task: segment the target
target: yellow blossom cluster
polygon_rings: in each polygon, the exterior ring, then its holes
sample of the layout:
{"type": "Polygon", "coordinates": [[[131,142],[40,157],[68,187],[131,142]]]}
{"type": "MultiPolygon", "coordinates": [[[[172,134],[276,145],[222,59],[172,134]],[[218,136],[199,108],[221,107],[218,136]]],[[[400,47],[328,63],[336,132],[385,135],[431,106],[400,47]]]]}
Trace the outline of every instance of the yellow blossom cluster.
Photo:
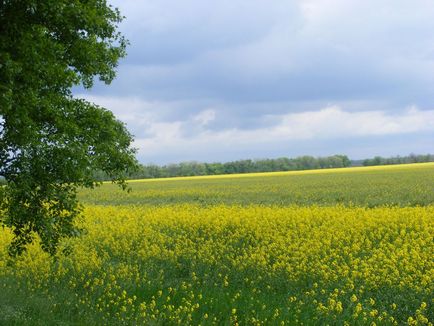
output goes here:
{"type": "Polygon", "coordinates": [[[434,297],[434,207],[379,207],[375,208],[332,206],[225,205],[176,204],[159,206],[86,206],[82,223],[88,232],[80,238],[67,240],[61,245],[70,251],[69,255],[60,255],[54,260],[46,255],[35,244],[19,261],[8,262],[6,247],[12,237],[8,229],[0,233],[0,298],[10,295],[23,298],[21,307],[0,300],[0,321],[18,324],[28,321],[67,320],[71,323],[102,325],[162,324],[167,325],[264,325],[321,324],[432,325],[434,297]]]}

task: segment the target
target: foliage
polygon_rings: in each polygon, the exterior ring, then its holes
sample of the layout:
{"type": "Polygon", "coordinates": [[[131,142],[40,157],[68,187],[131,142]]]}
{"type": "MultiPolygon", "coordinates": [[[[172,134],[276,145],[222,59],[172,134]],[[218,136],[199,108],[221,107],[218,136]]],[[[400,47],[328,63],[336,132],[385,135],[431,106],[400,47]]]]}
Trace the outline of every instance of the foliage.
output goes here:
{"type": "MultiPolygon", "coordinates": [[[[344,155],[334,155],[332,156],[315,158],[311,156],[303,156],[295,158],[288,158],[284,157],[275,159],[241,160],[223,163],[218,163],[182,162],[178,164],[172,164],[161,166],[152,164],[146,165],[141,165],[139,169],[128,177],[132,179],[159,178],[185,176],[214,175],[245,173],[284,171],[319,169],[348,167],[351,163],[350,159],[344,155]]],[[[106,178],[104,174],[98,173],[98,177],[102,180],[106,178]]]]}
{"type": "MultiPolygon", "coordinates": [[[[195,161],[164,165],[162,166],[154,164],[140,165],[139,168],[128,176],[129,179],[138,179],[169,178],[187,176],[220,175],[230,174],[251,173],[289,171],[295,171],[319,169],[328,169],[349,167],[387,165],[434,162],[434,155],[431,154],[421,155],[412,154],[408,156],[400,156],[385,158],[377,156],[371,159],[361,160],[351,160],[345,155],[336,155],[324,157],[301,156],[294,158],[290,158],[284,157],[273,159],[240,160],[222,163],[218,162],[210,163],[204,163],[195,161]]],[[[99,181],[109,180],[109,177],[102,171],[95,171],[94,176],[99,181]]]]}
{"type": "Polygon", "coordinates": [[[76,197],[77,187],[95,187],[93,171],[102,170],[114,181],[125,187],[124,172],[135,167],[134,151],[130,147],[132,137],[121,122],[117,121],[111,112],[81,99],[74,98],[71,89],[75,85],[83,85],[87,88],[92,87],[95,75],[108,84],[114,78],[116,65],[119,58],[125,55],[126,40],[115,30],[122,18],[119,12],[111,7],[103,0],[78,1],[56,0],[37,1],[33,0],[17,1],[0,1],[0,176],[5,178],[7,185],[0,189],[0,223],[12,228],[14,237],[10,250],[11,255],[21,254],[27,244],[32,242],[35,234],[40,237],[42,248],[53,255],[61,238],[78,234],[72,223],[80,211],[76,197]]]}
{"type": "Polygon", "coordinates": [[[412,154],[408,156],[399,156],[386,158],[378,156],[375,157],[371,159],[367,159],[363,161],[363,165],[366,166],[382,165],[401,164],[417,163],[430,162],[434,162],[434,155],[430,154],[422,155],[418,155],[412,154]]]}

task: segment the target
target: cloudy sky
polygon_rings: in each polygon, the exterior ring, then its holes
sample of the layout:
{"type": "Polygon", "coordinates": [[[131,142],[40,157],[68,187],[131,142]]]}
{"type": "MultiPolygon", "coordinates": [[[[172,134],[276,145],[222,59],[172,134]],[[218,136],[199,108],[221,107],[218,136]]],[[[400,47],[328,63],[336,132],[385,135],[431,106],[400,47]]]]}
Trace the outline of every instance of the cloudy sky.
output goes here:
{"type": "Polygon", "coordinates": [[[434,153],[434,4],[432,0],[386,0],[382,1],[366,0],[224,0],[214,1],[192,0],[111,0],[126,18],[119,28],[130,41],[128,56],[120,62],[117,79],[109,86],[98,84],[90,91],[77,89],[76,94],[112,110],[119,119],[125,122],[136,138],[135,145],[139,150],[138,157],[142,163],[165,163],[185,161],[225,161],[244,158],[269,158],[283,156],[345,154],[356,159],[380,155],[384,156],[414,153],[434,153]]]}

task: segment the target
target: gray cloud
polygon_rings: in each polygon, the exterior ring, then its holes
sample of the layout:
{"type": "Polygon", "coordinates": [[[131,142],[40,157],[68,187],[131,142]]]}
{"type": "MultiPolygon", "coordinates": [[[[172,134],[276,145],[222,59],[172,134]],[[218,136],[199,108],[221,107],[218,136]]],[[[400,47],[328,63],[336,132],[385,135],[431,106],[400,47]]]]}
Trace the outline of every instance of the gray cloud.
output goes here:
{"type": "Polygon", "coordinates": [[[434,37],[429,31],[434,29],[434,7],[423,1],[387,1],[379,3],[372,1],[302,1],[276,1],[271,4],[263,1],[221,1],[212,5],[197,0],[181,1],[124,1],[116,3],[128,18],[122,28],[131,41],[129,56],[120,68],[119,77],[112,88],[122,93],[141,94],[149,98],[214,98],[247,101],[298,100],[321,99],[333,100],[351,98],[403,97],[401,90],[406,88],[409,101],[433,89],[433,77],[427,74],[427,68],[433,68],[434,50],[433,45],[434,37]]]}
{"type": "MultiPolygon", "coordinates": [[[[434,33],[434,7],[431,2],[420,0],[411,1],[281,0],[270,2],[258,0],[225,0],[212,3],[195,0],[178,1],[172,0],[153,1],[117,0],[112,2],[128,18],[119,26],[131,42],[128,57],[121,62],[116,80],[108,87],[99,84],[90,92],[77,88],[76,92],[113,110],[119,118],[126,122],[142,146],[150,139],[158,139],[162,149],[143,147],[142,160],[173,161],[188,159],[227,158],[264,156],[282,153],[281,135],[271,138],[261,145],[241,141],[242,137],[264,137],[264,130],[271,130],[290,114],[310,113],[311,117],[329,107],[339,107],[342,120],[333,122],[343,124],[347,121],[356,121],[360,130],[370,127],[383,130],[382,124],[401,118],[413,127],[398,122],[401,132],[377,134],[365,133],[352,135],[353,146],[346,145],[345,129],[331,138],[318,132],[310,139],[287,140],[294,153],[324,154],[345,151],[357,157],[395,150],[394,154],[404,154],[410,151],[430,151],[433,143],[426,140],[427,134],[426,124],[420,131],[408,115],[407,108],[415,106],[419,115],[432,113],[434,90],[434,33]],[[200,147],[194,140],[197,136],[216,143],[211,153],[208,145],[200,147]],[[380,124],[358,119],[367,111],[371,119],[379,120],[380,124]],[[238,144],[238,148],[217,146],[221,141],[238,144]],[[224,140],[211,138],[223,134],[227,136],[224,140]],[[413,142],[413,150],[406,139],[418,140],[413,142]],[[169,146],[171,141],[179,147],[169,146]],[[179,138],[186,143],[176,143],[179,138]]],[[[293,124],[290,128],[303,132],[293,124]]]]}

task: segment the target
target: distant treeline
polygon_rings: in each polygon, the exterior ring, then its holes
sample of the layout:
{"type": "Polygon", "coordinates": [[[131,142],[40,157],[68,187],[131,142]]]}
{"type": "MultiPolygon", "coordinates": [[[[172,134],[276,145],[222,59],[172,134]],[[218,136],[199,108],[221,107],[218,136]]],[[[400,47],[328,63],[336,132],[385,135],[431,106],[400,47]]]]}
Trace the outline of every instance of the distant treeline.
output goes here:
{"type": "MultiPolygon", "coordinates": [[[[345,155],[332,155],[334,156],[322,157],[303,156],[295,158],[260,159],[256,160],[246,159],[248,160],[240,160],[223,163],[213,163],[185,162],[160,166],[152,164],[146,165],[141,165],[139,170],[130,176],[131,179],[152,178],[161,178],[183,176],[192,176],[209,175],[230,174],[243,173],[266,172],[302,170],[349,167],[352,161],[345,155]]],[[[97,176],[101,180],[105,179],[104,175],[100,174],[97,176]]]]}
{"type": "MultiPolygon", "coordinates": [[[[289,158],[285,157],[273,159],[240,160],[223,163],[203,163],[194,161],[160,166],[155,164],[140,165],[138,170],[128,176],[128,179],[166,178],[170,177],[187,176],[213,175],[264,172],[290,171],[335,168],[340,168],[354,166],[366,166],[387,165],[417,163],[434,162],[434,154],[429,154],[421,155],[411,154],[406,156],[383,157],[377,156],[371,159],[359,160],[351,160],[345,155],[336,155],[324,157],[302,156],[294,158],[289,158]]],[[[96,180],[102,181],[110,179],[103,171],[96,171],[94,175],[96,180]]],[[[0,175],[0,186],[6,183],[4,178],[0,175]]]]}
{"type": "Polygon", "coordinates": [[[434,162],[434,155],[432,154],[420,155],[413,154],[411,154],[407,156],[398,156],[386,158],[378,156],[374,157],[375,158],[363,160],[363,165],[366,166],[385,165],[402,164],[415,163],[434,162]]]}
{"type": "MultiPolygon", "coordinates": [[[[434,154],[429,154],[421,155],[411,154],[407,156],[396,156],[387,158],[378,156],[370,159],[360,160],[351,160],[345,155],[336,155],[325,157],[321,157],[303,156],[295,158],[286,158],[286,157],[274,159],[240,160],[223,163],[213,163],[185,162],[161,166],[153,164],[141,165],[135,173],[129,175],[128,179],[164,178],[168,177],[187,176],[213,175],[243,173],[266,172],[288,171],[318,169],[337,168],[356,166],[363,166],[386,165],[430,162],[434,162],[434,154]]],[[[99,171],[95,173],[95,178],[101,181],[110,179],[102,172],[99,171]]],[[[5,180],[0,175],[0,185],[5,184],[5,180]]]]}
{"type": "Polygon", "coordinates": [[[287,171],[335,168],[339,168],[362,165],[366,166],[413,163],[430,162],[434,162],[434,155],[430,154],[424,155],[419,155],[411,154],[407,156],[398,156],[386,158],[378,157],[361,161],[352,161],[345,155],[336,155],[324,157],[302,156],[294,158],[287,158],[285,157],[273,159],[240,160],[223,163],[218,163],[184,162],[176,164],[170,164],[162,166],[153,164],[141,165],[138,171],[130,176],[131,179],[161,178],[183,176],[217,175],[226,174],[287,171]]]}

